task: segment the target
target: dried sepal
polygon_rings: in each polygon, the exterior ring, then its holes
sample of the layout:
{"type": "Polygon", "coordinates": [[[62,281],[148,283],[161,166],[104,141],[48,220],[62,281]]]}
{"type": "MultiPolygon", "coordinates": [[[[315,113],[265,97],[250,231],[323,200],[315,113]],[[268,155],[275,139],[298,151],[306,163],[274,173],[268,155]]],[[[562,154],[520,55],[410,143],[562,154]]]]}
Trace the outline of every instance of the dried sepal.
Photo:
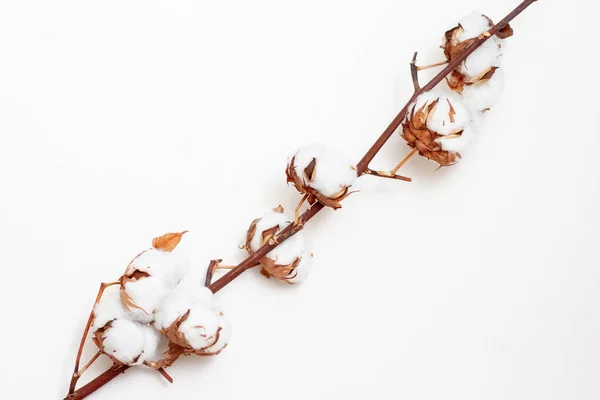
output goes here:
{"type": "Polygon", "coordinates": [[[189,231],[182,231],[184,232],[172,233],[168,233],[161,236],[157,237],[152,240],[152,247],[159,250],[170,252],[175,249],[180,242],[184,234],[189,231]]]}

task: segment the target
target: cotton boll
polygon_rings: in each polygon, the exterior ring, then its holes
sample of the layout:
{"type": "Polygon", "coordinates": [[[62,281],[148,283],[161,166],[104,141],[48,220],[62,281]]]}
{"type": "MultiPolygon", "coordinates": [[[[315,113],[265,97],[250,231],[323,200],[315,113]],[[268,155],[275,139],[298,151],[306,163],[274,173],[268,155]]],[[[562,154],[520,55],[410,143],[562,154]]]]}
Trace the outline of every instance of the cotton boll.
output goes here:
{"type": "Polygon", "coordinates": [[[120,279],[121,286],[120,295],[124,306],[139,322],[148,323],[154,321],[154,315],[160,303],[163,299],[189,271],[189,262],[180,254],[170,253],[177,245],[185,232],[180,233],[170,233],[154,239],[152,248],[141,253],[133,259],[120,279]]]}
{"type": "MultiPolygon", "coordinates": [[[[458,66],[447,78],[446,82],[451,89],[458,93],[462,93],[466,85],[476,84],[487,80],[500,65],[501,57],[503,53],[503,39],[510,37],[513,32],[511,27],[507,25],[483,43],[458,66]]],[[[461,19],[457,25],[445,33],[443,48],[447,60],[451,61],[460,56],[468,45],[482,34],[488,31],[493,26],[493,22],[486,16],[478,12],[474,12],[461,19]]]]}
{"type": "Polygon", "coordinates": [[[100,302],[95,306],[93,311],[94,317],[91,328],[93,332],[105,326],[109,322],[118,318],[128,318],[129,314],[127,310],[123,306],[120,299],[117,297],[109,298],[100,302]]]}
{"type": "Polygon", "coordinates": [[[214,311],[203,304],[195,304],[190,308],[188,317],[180,324],[178,331],[182,333],[190,347],[196,350],[201,350],[206,348],[215,343],[217,332],[219,329],[219,322],[217,316],[214,311]]]}
{"type": "Polygon", "coordinates": [[[349,195],[349,189],[355,182],[357,178],[356,168],[351,161],[336,151],[328,148],[321,144],[314,144],[300,148],[289,157],[286,171],[288,183],[292,183],[300,193],[309,195],[308,201],[311,205],[317,201],[326,206],[336,209],[342,206],[338,203],[349,195]]]}
{"type": "Polygon", "coordinates": [[[122,363],[126,365],[136,364],[141,356],[143,349],[145,337],[140,325],[138,323],[124,319],[117,319],[109,323],[112,325],[102,334],[103,342],[103,348],[104,352],[122,363]]]}
{"type": "Polygon", "coordinates": [[[428,92],[419,96],[411,106],[402,124],[402,136],[410,146],[418,150],[420,155],[438,163],[442,166],[449,166],[455,164],[461,156],[459,152],[465,148],[469,140],[470,131],[469,126],[471,117],[465,106],[456,98],[443,95],[437,92],[428,92]]]}
{"type": "Polygon", "coordinates": [[[96,305],[93,314],[93,319],[91,327],[94,341],[103,352],[116,362],[125,365],[139,365],[156,358],[157,349],[160,342],[160,336],[154,328],[135,321],[116,296],[112,297],[112,293],[106,293],[106,299],[96,305]]]}
{"type": "Polygon", "coordinates": [[[471,85],[465,86],[461,98],[464,103],[471,112],[482,112],[490,109],[498,102],[502,95],[504,88],[504,74],[502,69],[497,69],[489,80],[484,81],[471,85]]]}
{"type": "Polygon", "coordinates": [[[282,212],[276,209],[266,213],[265,215],[256,221],[255,229],[256,235],[255,233],[249,243],[250,247],[253,251],[256,251],[262,246],[263,242],[262,232],[268,231],[274,228],[277,232],[285,228],[289,224],[291,220],[282,212]]]}
{"type": "Polygon", "coordinates": [[[190,280],[186,278],[179,283],[163,300],[158,308],[155,318],[155,327],[159,330],[168,329],[177,319],[183,317],[189,311],[193,304],[202,304],[208,308],[212,302],[212,293],[208,288],[204,287],[201,283],[190,280]]]}
{"type": "Polygon", "coordinates": [[[466,59],[463,64],[463,68],[461,70],[467,81],[477,80],[478,79],[492,68],[500,66],[500,50],[497,43],[493,40],[489,40],[485,42],[466,59]]]}
{"type": "Polygon", "coordinates": [[[225,318],[223,314],[220,310],[216,310],[217,319],[220,329],[217,335],[218,336],[216,342],[212,345],[204,349],[205,355],[215,355],[220,353],[228,344],[230,340],[232,333],[232,328],[228,321],[225,318]]]}
{"type": "MultiPolygon", "coordinates": [[[[307,256],[303,232],[299,232],[278,245],[259,261],[263,268],[261,272],[267,277],[274,277],[288,283],[294,283],[300,281],[297,276],[300,271],[303,278],[308,271],[308,267],[305,265],[307,256]],[[300,270],[297,269],[301,266],[300,270]]],[[[251,223],[246,236],[246,245],[244,246],[250,255],[259,250],[261,246],[267,243],[289,224],[289,218],[283,214],[283,208],[279,207],[278,208],[265,214],[265,216],[256,219],[251,223]]]]}
{"type": "Polygon", "coordinates": [[[180,282],[164,300],[156,313],[155,325],[169,340],[173,344],[183,349],[183,354],[212,355],[205,350],[215,345],[220,338],[220,332],[226,324],[227,329],[231,329],[220,310],[213,308],[212,303],[213,294],[198,281],[186,278],[180,282]]]}

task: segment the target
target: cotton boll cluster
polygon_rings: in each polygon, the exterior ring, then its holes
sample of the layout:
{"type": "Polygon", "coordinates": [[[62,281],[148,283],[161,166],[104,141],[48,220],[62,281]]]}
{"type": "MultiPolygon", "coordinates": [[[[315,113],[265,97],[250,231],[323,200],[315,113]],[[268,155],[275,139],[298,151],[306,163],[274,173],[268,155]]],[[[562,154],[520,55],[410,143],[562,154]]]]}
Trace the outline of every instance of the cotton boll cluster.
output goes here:
{"type": "Polygon", "coordinates": [[[91,327],[94,341],[98,347],[116,363],[120,365],[146,365],[156,369],[170,366],[180,355],[216,355],[226,347],[231,335],[231,328],[221,310],[212,306],[212,292],[199,281],[190,275],[187,261],[183,255],[173,251],[186,232],[166,234],[153,240],[152,247],[135,257],[120,280],[120,297],[111,297],[106,295],[104,300],[98,303],[94,309],[91,327]],[[163,337],[169,340],[169,351],[159,355],[157,350],[163,337]]]}
{"type": "MultiPolygon", "coordinates": [[[[301,282],[307,276],[311,266],[311,256],[306,250],[303,232],[299,232],[281,243],[260,260],[263,275],[269,278],[273,277],[290,284],[301,282]]],[[[277,234],[291,223],[289,218],[285,215],[282,207],[280,206],[252,222],[247,232],[245,249],[249,252],[250,256],[266,243],[274,239],[277,234]]]]}
{"type": "Polygon", "coordinates": [[[160,334],[152,327],[136,321],[131,314],[124,307],[119,298],[108,298],[97,304],[93,311],[94,317],[92,325],[93,339],[102,352],[118,364],[125,365],[139,365],[154,362],[159,357],[157,350],[161,340],[160,334]]]}
{"type": "Polygon", "coordinates": [[[170,342],[182,348],[185,355],[194,354],[203,356],[219,354],[227,346],[231,333],[231,328],[220,309],[213,307],[212,302],[213,293],[198,281],[187,277],[177,285],[162,302],[157,311],[155,321],[155,327],[161,331],[170,342]]]}
{"type": "Polygon", "coordinates": [[[472,133],[470,122],[471,118],[468,110],[456,99],[432,92],[428,92],[419,96],[409,109],[406,117],[402,124],[402,136],[410,146],[418,150],[420,155],[437,162],[442,166],[454,165],[461,157],[459,152],[466,148],[472,133]]]}
{"type": "Polygon", "coordinates": [[[317,201],[326,206],[336,209],[341,207],[340,202],[350,194],[349,189],[357,179],[357,172],[355,167],[349,159],[322,144],[318,143],[301,148],[288,158],[286,173],[288,183],[292,183],[300,193],[308,195],[308,200],[311,205],[317,201]]]}
{"type": "Polygon", "coordinates": [[[170,240],[156,238],[153,242],[153,247],[141,253],[132,260],[120,280],[121,286],[121,298],[124,305],[139,322],[148,323],[154,321],[154,314],[163,298],[177,285],[178,281],[189,273],[189,266],[186,260],[171,252],[175,247],[185,232],[170,235],[170,240]]]}

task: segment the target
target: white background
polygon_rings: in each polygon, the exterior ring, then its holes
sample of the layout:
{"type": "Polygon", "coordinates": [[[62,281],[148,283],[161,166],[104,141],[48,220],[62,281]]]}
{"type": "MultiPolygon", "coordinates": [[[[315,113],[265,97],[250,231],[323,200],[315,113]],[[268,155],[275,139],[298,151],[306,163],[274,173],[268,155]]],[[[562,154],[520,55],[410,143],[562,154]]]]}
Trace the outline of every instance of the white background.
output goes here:
{"type": "MultiPolygon", "coordinates": [[[[23,1],[0,1],[0,246],[2,250],[1,335],[3,344],[2,391],[12,398],[59,399],[66,393],[77,345],[100,282],[117,279],[135,254],[148,247],[153,236],[188,228],[199,269],[216,256],[234,264],[245,257],[237,248],[251,220],[280,203],[291,210],[300,196],[284,180],[285,157],[298,146],[318,140],[330,144],[358,160],[412,93],[408,64],[413,51],[435,48],[452,21],[478,7],[497,21],[518,3],[514,0],[345,1],[341,0],[269,1],[23,1]]],[[[507,92],[489,116],[486,131],[458,165],[435,172],[436,164],[414,158],[402,172],[415,178],[412,184],[361,177],[358,193],[349,197],[339,212],[324,211],[305,229],[314,255],[314,271],[305,284],[292,287],[265,280],[257,271],[248,272],[216,296],[235,328],[231,344],[218,358],[185,359],[170,369],[173,386],[149,369],[132,370],[95,394],[93,399],[301,399],[362,398],[440,400],[598,399],[600,395],[600,234],[600,197],[597,17],[583,1],[564,2],[541,0],[516,20],[505,58],[507,92]]],[[[396,134],[373,166],[388,169],[410,151],[396,134]]],[[[109,364],[102,361],[88,378],[109,364]]],[[[90,341],[85,358],[95,353],[90,341]]]]}

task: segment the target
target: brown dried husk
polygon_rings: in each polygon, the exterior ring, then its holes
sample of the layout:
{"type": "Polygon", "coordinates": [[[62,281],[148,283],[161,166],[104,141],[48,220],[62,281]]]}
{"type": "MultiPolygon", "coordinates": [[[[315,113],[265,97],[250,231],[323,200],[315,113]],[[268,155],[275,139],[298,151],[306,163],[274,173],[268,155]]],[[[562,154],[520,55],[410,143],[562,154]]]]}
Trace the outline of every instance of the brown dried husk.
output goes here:
{"type": "MultiPolygon", "coordinates": [[[[342,188],[339,192],[329,197],[322,194],[307,184],[305,184],[305,181],[311,183],[314,179],[317,172],[317,161],[315,157],[302,172],[304,179],[297,172],[295,166],[295,155],[287,165],[286,171],[287,183],[292,183],[294,186],[300,193],[308,195],[307,201],[312,205],[317,202],[334,209],[342,208],[340,202],[351,194],[350,187],[346,186],[342,188]]],[[[349,166],[350,169],[355,167],[349,166]]]]}
{"type": "MultiPolygon", "coordinates": [[[[443,150],[440,144],[435,141],[435,140],[444,136],[438,134],[427,128],[427,122],[429,114],[433,112],[439,101],[439,98],[428,104],[427,102],[416,111],[416,103],[410,114],[402,124],[402,132],[401,136],[405,139],[410,147],[417,149],[420,155],[438,163],[442,166],[450,166],[456,163],[462,156],[458,153],[449,152],[443,150]]],[[[450,109],[449,116],[451,121],[453,120],[454,110],[449,100],[450,109]]],[[[451,135],[461,135],[463,131],[457,131],[451,135]]]]}
{"type": "MultiPolygon", "coordinates": [[[[259,260],[261,267],[261,274],[270,279],[272,277],[283,281],[291,285],[291,280],[296,277],[296,271],[295,271],[301,260],[301,257],[297,257],[291,264],[277,264],[276,260],[266,256],[259,260]]],[[[256,227],[261,218],[253,220],[246,234],[246,243],[244,247],[250,255],[255,254],[251,247],[251,243],[256,233],[256,227]]],[[[262,232],[261,237],[260,246],[267,242],[275,236],[280,227],[276,226],[262,232]]],[[[274,209],[274,211],[282,213],[284,209],[280,206],[274,209]]]]}
{"type": "MultiPolygon", "coordinates": [[[[458,93],[462,93],[465,86],[469,86],[475,84],[484,82],[491,79],[498,67],[490,67],[488,70],[484,71],[478,76],[472,79],[467,79],[463,73],[464,63],[463,61],[455,70],[450,73],[446,79],[449,87],[458,93]]],[[[457,26],[445,32],[445,43],[443,47],[445,57],[450,62],[460,55],[468,46],[476,40],[476,38],[471,38],[460,42],[457,37],[465,31],[459,23],[457,26]]],[[[513,31],[510,25],[506,25],[503,29],[499,30],[495,35],[501,39],[505,39],[513,35],[513,31]]],[[[490,28],[494,25],[493,21],[485,15],[482,16],[487,19],[490,28]]]]}
{"type": "MultiPolygon", "coordinates": [[[[126,284],[132,282],[152,276],[147,272],[131,268],[135,260],[148,250],[144,250],[137,255],[129,264],[124,274],[119,278],[120,286],[120,297],[123,305],[129,312],[133,309],[139,309],[149,316],[149,312],[138,306],[128,294],[126,290],[126,284]]],[[[167,233],[152,240],[152,248],[166,252],[170,252],[174,250],[180,242],[184,234],[189,231],[181,231],[183,232],[167,233]]]]}

